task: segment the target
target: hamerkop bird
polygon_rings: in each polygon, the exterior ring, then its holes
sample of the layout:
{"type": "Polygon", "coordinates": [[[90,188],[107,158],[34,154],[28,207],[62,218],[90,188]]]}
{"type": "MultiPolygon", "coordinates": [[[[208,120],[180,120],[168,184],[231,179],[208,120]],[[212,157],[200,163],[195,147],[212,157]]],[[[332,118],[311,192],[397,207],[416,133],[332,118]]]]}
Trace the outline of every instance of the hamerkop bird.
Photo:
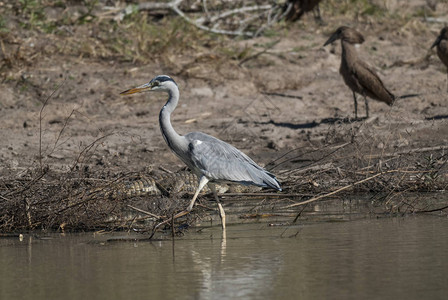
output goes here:
{"type": "MultiPolygon", "coordinates": [[[[431,49],[436,46],[437,46],[437,53],[440,59],[447,68],[447,83],[448,81],[448,26],[446,27],[445,27],[441,30],[439,35],[431,47],[431,49]]],[[[447,92],[448,90],[448,84],[447,86],[447,92]]]]}
{"type": "Polygon", "coordinates": [[[342,52],[340,70],[339,70],[347,86],[351,89],[353,93],[355,113],[355,118],[357,118],[357,105],[356,92],[364,97],[366,110],[366,116],[369,117],[369,112],[367,96],[373,99],[384,102],[391,106],[394,102],[396,98],[385,86],[374,70],[370,68],[368,64],[359,59],[354,44],[362,44],[364,41],[364,37],[357,31],[351,28],[344,26],[337,29],[325,43],[324,46],[325,46],[339,39],[341,40],[342,52]]]}
{"type": "Polygon", "coordinates": [[[294,22],[301,18],[305,13],[314,10],[314,17],[316,21],[318,21],[322,23],[322,19],[320,13],[319,6],[319,2],[322,0],[288,0],[285,4],[285,9],[287,9],[290,5],[291,7],[288,13],[286,14],[285,18],[287,21],[294,22]]]}

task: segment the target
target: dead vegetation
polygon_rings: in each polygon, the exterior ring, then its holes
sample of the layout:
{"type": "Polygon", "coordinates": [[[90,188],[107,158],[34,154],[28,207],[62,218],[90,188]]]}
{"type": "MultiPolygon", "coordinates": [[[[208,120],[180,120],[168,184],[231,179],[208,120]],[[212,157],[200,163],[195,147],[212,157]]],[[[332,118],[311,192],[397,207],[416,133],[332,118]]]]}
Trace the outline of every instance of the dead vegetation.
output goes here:
{"type": "MultiPolygon", "coordinates": [[[[244,208],[230,208],[230,214],[234,214],[243,219],[283,215],[292,221],[297,213],[304,211],[299,207],[319,200],[340,198],[356,195],[368,195],[374,205],[376,213],[385,214],[431,212],[441,212],[447,208],[446,203],[423,201],[417,197],[410,200],[409,194],[442,193],[448,188],[448,145],[423,148],[413,148],[405,151],[397,150],[392,132],[388,144],[382,144],[384,150],[372,148],[370,126],[366,123],[344,124],[339,130],[329,131],[324,143],[313,149],[292,149],[267,165],[268,169],[277,174],[284,190],[281,194],[268,191],[252,193],[224,193],[226,201],[239,200],[244,208]]],[[[39,229],[66,230],[135,230],[146,232],[157,223],[168,218],[187,206],[192,193],[169,193],[155,194],[148,192],[133,194],[122,188],[140,178],[156,178],[157,172],[139,173],[98,173],[91,163],[97,144],[108,136],[102,136],[82,149],[66,172],[55,171],[47,160],[55,148],[45,147],[48,152],[38,154],[38,164],[15,177],[0,177],[0,231],[5,232],[39,229]]],[[[216,214],[212,196],[203,195],[197,207],[188,217],[187,225],[216,214]]],[[[55,143],[59,143],[65,124],[55,143]]],[[[177,227],[180,232],[188,227],[177,227]]]]}
{"type": "MultiPolygon", "coordinates": [[[[253,90],[268,96],[264,103],[250,102],[241,109],[242,114],[214,127],[220,133],[244,145],[244,139],[263,144],[257,151],[274,150],[276,158],[266,167],[279,176],[285,191],[281,193],[229,193],[223,203],[244,199],[247,206],[233,212],[241,218],[253,218],[280,213],[292,221],[302,210],[304,204],[336,197],[340,200],[353,195],[367,194],[379,213],[410,213],[444,211],[445,205],[408,196],[417,193],[443,194],[448,185],[447,148],[444,138],[431,140],[426,144],[413,143],[420,138],[411,134],[418,125],[408,122],[405,128],[376,119],[354,120],[342,117],[336,108],[333,116],[300,122],[274,119],[280,110],[270,97],[289,97],[302,101],[310,94],[292,95],[290,90],[299,90],[311,84],[315,77],[295,79],[289,72],[270,79],[259,68],[279,65],[312,66],[303,59],[315,52],[317,58],[324,56],[317,48],[319,44],[310,38],[307,44],[279,50],[275,48],[292,28],[280,18],[285,11],[281,1],[273,5],[267,1],[234,1],[232,6],[222,7],[227,1],[165,1],[159,10],[128,7],[125,2],[97,1],[27,1],[2,1],[0,23],[0,77],[4,86],[19,93],[2,101],[0,107],[30,108],[22,103],[29,100],[38,113],[23,123],[23,131],[35,120],[37,136],[30,134],[28,139],[37,141],[38,148],[26,148],[18,160],[22,169],[7,168],[0,170],[0,232],[40,229],[69,230],[147,230],[157,221],[168,218],[185,207],[189,201],[189,195],[142,195],[111,197],[104,194],[112,186],[133,180],[140,173],[151,177],[154,173],[133,169],[147,153],[158,152],[149,146],[139,148],[144,142],[134,135],[130,136],[132,146],[139,149],[120,152],[107,149],[109,139],[115,135],[127,137],[113,127],[96,126],[93,116],[103,109],[107,117],[116,111],[102,108],[88,107],[90,114],[76,107],[63,111],[54,108],[52,116],[47,109],[52,101],[50,94],[56,90],[55,97],[66,98],[56,87],[63,79],[65,91],[76,90],[64,104],[81,97],[85,75],[76,77],[73,72],[55,73],[40,81],[30,75],[32,68],[45,69],[40,63],[46,60],[57,60],[57,64],[70,64],[74,69],[86,61],[118,67],[124,71],[106,83],[115,86],[124,73],[129,77],[135,76],[132,67],[157,61],[162,69],[181,78],[204,81],[215,87],[229,81],[233,86],[255,86],[253,90]],[[287,128],[301,133],[283,140],[297,139],[283,147],[276,138],[257,138],[272,128],[287,128]],[[89,133],[81,133],[76,125],[84,122],[90,124],[89,133]],[[242,31],[261,36],[257,41],[246,40],[242,31]],[[260,131],[242,137],[241,128],[249,132],[251,127],[261,127],[260,131]],[[175,3],[184,16],[169,7],[167,3],[175,3]],[[208,30],[217,24],[215,32],[208,30]],[[227,31],[239,34],[220,34],[227,31]],[[321,124],[321,130],[313,132],[321,124]]],[[[350,19],[364,27],[377,29],[376,25],[382,22],[396,34],[402,43],[415,33],[431,33],[416,16],[439,18],[436,12],[419,8],[408,14],[400,14],[380,1],[346,1],[324,0],[320,2],[323,22],[331,22],[331,26],[297,24],[298,29],[316,26],[315,32],[331,32],[335,25],[350,19]]],[[[216,214],[212,197],[202,196],[202,200],[185,223],[190,224],[216,214]]],[[[431,55],[427,54],[423,63],[411,64],[422,70],[428,67],[431,55]]],[[[111,95],[106,93],[98,98],[109,106],[105,99],[111,95]]],[[[391,58],[384,69],[396,66],[391,58]]],[[[431,102],[429,110],[437,110],[439,105],[431,102]]],[[[148,110],[142,110],[136,118],[149,114],[148,110]]],[[[436,116],[443,121],[447,116],[441,114],[436,116]]],[[[158,153],[144,157],[159,157],[158,153]]],[[[90,94],[101,93],[91,89],[90,94]]]]}

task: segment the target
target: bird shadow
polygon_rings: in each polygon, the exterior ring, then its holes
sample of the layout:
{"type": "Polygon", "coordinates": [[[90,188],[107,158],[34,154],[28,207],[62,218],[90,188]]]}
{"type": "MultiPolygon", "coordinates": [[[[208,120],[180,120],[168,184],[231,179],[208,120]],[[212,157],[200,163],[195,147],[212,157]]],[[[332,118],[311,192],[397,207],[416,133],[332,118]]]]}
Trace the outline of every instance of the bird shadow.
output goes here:
{"type": "Polygon", "coordinates": [[[339,118],[335,117],[337,118],[326,118],[319,120],[315,120],[311,122],[295,124],[287,122],[277,122],[273,120],[270,120],[266,122],[257,122],[257,124],[262,125],[271,124],[278,127],[284,127],[292,129],[307,129],[316,127],[323,124],[335,124],[337,123],[342,124],[340,123],[345,124],[362,121],[367,119],[366,117],[358,118],[339,118]]]}
{"type": "Polygon", "coordinates": [[[448,115],[434,115],[436,116],[426,117],[425,116],[425,120],[439,120],[448,119],[448,115]]]}

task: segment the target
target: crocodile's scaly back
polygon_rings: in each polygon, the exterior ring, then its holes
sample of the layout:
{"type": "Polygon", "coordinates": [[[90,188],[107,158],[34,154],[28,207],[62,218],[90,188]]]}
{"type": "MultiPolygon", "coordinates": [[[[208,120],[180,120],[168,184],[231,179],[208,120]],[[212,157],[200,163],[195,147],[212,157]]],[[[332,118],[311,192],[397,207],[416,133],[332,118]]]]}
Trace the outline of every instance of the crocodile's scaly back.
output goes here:
{"type": "Polygon", "coordinates": [[[154,179],[145,176],[140,179],[134,181],[126,182],[126,184],[122,185],[121,192],[127,196],[128,197],[138,196],[143,195],[161,195],[162,193],[160,189],[158,188],[156,183],[154,179]]]}
{"type": "Polygon", "coordinates": [[[161,195],[162,193],[159,189],[154,179],[143,175],[139,175],[137,176],[131,176],[122,178],[115,181],[104,186],[96,188],[90,191],[89,192],[90,197],[112,199],[124,199],[142,195],[161,195]]]}
{"type": "MultiPolygon", "coordinates": [[[[95,189],[89,193],[97,197],[102,197],[112,199],[123,199],[146,195],[150,196],[157,195],[165,195],[169,197],[181,197],[185,195],[190,195],[194,194],[198,186],[198,179],[196,175],[187,171],[182,171],[174,173],[167,173],[155,175],[145,175],[139,174],[126,177],[120,179],[103,187],[95,189]]],[[[235,193],[253,192],[261,189],[257,187],[238,185],[230,185],[221,183],[215,185],[218,193],[230,192],[235,193]]],[[[213,192],[206,186],[201,190],[201,194],[208,194],[213,192]]]]}
{"type": "MultiPolygon", "coordinates": [[[[173,173],[167,173],[156,176],[155,180],[158,188],[163,192],[171,196],[175,195],[194,194],[198,186],[198,180],[197,176],[189,172],[185,171],[173,173]]],[[[207,194],[212,192],[207,186],[203,188],[202,194],[207,194]]]]}

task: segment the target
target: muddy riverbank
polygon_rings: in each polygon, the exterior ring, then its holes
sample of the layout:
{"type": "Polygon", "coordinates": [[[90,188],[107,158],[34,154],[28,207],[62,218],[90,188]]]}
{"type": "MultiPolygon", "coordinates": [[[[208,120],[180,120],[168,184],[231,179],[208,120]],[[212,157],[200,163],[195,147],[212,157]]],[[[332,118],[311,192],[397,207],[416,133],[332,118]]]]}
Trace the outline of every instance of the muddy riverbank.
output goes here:
{"type": "MultiPolygon", "coordinates": [[[[62,10],[60,6],[24,7],[14,1],[3,1],[2,12],[1,100],[0,105],[0,208],[2,212],[0,230],[51,228],[91,229],[107,225],[106,221],[122,216],[130,205],[149,211],[151,200],[142,196],[128,202],[92,197],[92,192],[135,174],[151,175],[185,170],[182,162],[169,151],[158,129],[158,113],[167,98],[163,95],[140,95],[124,98],[119,95],[121,91],[146,82],[158,74],[170,74],[177,82],[181,92],[180,104],[173,116],[173,126],[182,134],[192,131],[202,131],[233,144],[278,176],[284,188],[283,200],[292,204],[335,192],[336,196],[365,193],[394,205],[382,205],[386,210],[412,212],[436,209],[418,201],[408,202],[407,193],[444,192],[447,186],[448,116],[446,70],[431,47],[442,25],[429,20],[444,18],[445,3],[440,3],[436,12],[427,8],[425,1],[392,1],[388,7],[367,1],[374,11],[358,6],[342,14],[342,4],[337,1],[323,1],[321,9],[325,25],[315,23],[311,13],[298,23],[278,25],[260,37],[249,39],[232,38],[204,33],[178,21],[171,14],[158,19],[141,11],[120,22],[100,16],[105,4],[101,0],[86,17],[80,18],[85,7],[67,4],[62,10]],[[352,26],[362,33],[366,40],[357,51],[376,68],[389,89],[397,96],[416,92],[417,97],[398,100],[392,107],[370,100],[370,119],[353,119],[353,98],[338,72],[341,50],[339,42],[323,48],[324,41],[340,25],[352,26]]],[[[152,213],[168,216],[189,201],[184,194],[177,206],[165,195],[152,213]]],[[[273,201],[277,196],[265,195],[263,199],[273,201]]],[[[365,114],[361,100],[359,115],[365,114]]],[[[112,226],[129,227],[127,222],[112,226]]]]}

